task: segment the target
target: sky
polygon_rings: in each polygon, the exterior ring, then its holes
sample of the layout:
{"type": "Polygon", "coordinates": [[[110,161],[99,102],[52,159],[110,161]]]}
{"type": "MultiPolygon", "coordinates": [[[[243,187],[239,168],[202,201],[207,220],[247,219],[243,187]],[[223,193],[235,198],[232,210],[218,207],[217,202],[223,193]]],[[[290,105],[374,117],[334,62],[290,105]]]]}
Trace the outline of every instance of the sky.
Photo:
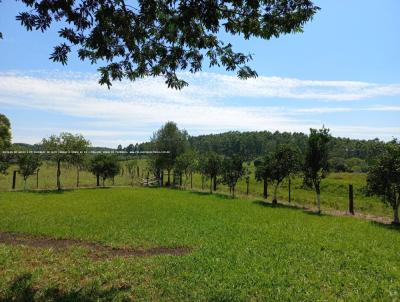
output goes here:
{"type": "Polygon", "coordinates": [[[75,53],[71,54],[67,67],[48,59],[52,49],[60,41],[55,28],[46,32],[27,32],[15,19],[17,13],[26,10],[19,1],[9,0],[0,2],[0,30],[5,38],[0,41],[0,112],[8,116],[12,124],[13,142],[38,143],[42,138],[62,132],[80,133],[90,140],[94,146],[114,147],[148,140],[161,125],[168,121],[174,121],[192,135],[223,132],[232,130],[245,131],[259,130],[301,132],[307,133],[310,127],[318,128],[324,125],[336,136],[365,139],[379,138],[385,140],[400,136],[400,63],[399,56],[400,42],[398,13],[400,6],[399,0],[319,0],[315,2],[321,9],[305,27],[303,33],[287,35],[267,41],[259,39],[246,40],[221,33],[221,39],[232,43],[236,50],[254,54],[250,65],[257,70],[259,78],[240,81],[235,74],[222,69],[205,67],[197,74],[180,73],[181,77],[188,82],[189,86],[180,91],[167,88],[162,78],[148,78],[134,82],[115,82],[110,90],[98,84],[97,66],[78,60],[75,53]]]}

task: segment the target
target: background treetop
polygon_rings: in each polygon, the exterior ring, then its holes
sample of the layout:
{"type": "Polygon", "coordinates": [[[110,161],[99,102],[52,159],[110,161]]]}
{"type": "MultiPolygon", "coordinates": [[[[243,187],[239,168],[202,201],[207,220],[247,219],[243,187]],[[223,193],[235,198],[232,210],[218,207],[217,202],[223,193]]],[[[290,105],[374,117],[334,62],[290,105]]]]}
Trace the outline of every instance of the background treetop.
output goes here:
{"type": "Polygon", "coordinates": [[[99,82],[110,87],[112,81],[126,78],[132,81],[147,76],[163,76],[167,85],[173,88],[180,89],[188,84],[175,73],[180,70],[187,70],[192,73],[201,71],[205,58],[209,66],[220,66],[229,71],[236,71],[239,78],[256,77],[257,73],[248,66],[251,55],[235,51],[231,44],[220,40],[217,33],[224,31],[232,35],[241,35],[246,39],[254,37],[268,39],[285,34],[301,32],[305,23],[310,20],[319,9],[311,0],[210,0],[203,1],[151,0],[128,1],[120,0],[69,0],[65,1],[53,0],[21,0],[30,10],[20,13],[17,18],[26,29],[46,31],[55,23],[60,22],[62,27],[58,33],[64,41],[55,47],[50,59],[67,65],[69,53],[75,48],[81,60],[88,60],[93,64],[100,62],[103,66],[99,68],[100,76],[99,82]]]}

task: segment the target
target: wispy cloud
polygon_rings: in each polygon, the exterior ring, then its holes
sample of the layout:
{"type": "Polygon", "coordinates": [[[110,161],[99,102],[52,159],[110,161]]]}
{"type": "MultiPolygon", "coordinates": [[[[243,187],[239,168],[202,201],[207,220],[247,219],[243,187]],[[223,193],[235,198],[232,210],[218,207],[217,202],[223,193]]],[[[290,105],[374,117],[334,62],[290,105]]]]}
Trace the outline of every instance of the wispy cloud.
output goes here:
{"type": "MultiPolygon", "coordinates": [[[[355,101],[370,98],[400,95],[400,84],[391,84],[385,85],[361,82],[339,81],[312,81],[274,77],[264,77],[243,81],[232,76],[210,73],[202,73],[194,75],[183,75],[190,81],[190,86],[181,91],[168,89],[161,78],[148,78],[132,83],[125,82],[115,83],[110,90],[97,84],[96,75],[72,73],[54,73],[40,72],[28,73],[0,73],[0,105],[12,108],[25,108],[62,114],[79,118],[84,121],[79,129],[66,124],[52,130],[56,132],[61,129],[65,131],[79,132],[91,138],[95,144],[120,143],[148,138],[155,129],[168,120],[173,120],[193,134],[234,130],[257,130],[308,131],[308,127],[320,127],[322,122],[317,119],[312,120],[304,118],[304,114],[316,114],[339,112],[348,112],[356,110],[385,111],[400,110],[398,106],[377,105],[372,107],[325,107],[325,102],[340,101],[355,101]],[[268,101],[275,98],[296,99],[320,101],[321,106],[306,108],[272,106],[268,101]],[[257,106],[247,106],[245,102],[235,105],[229,102],[232,97],[246,99],[256,99],[257,106]]],[[[20,140],[38,141],[43,135],[38,127],[31,136],[15,136],[20,140]]],[[[350,128],[342,127],[335,127],[337,135],[349,135],[350,128]]],[[[396,135],[400,133],[393,128],[382,128],[385,135],[396,135]]],[[[360,128],[354,128],[355,133],[366,133],[360,128]]],[[[18,130],[18,125],[13,126],[18,130]]]]}

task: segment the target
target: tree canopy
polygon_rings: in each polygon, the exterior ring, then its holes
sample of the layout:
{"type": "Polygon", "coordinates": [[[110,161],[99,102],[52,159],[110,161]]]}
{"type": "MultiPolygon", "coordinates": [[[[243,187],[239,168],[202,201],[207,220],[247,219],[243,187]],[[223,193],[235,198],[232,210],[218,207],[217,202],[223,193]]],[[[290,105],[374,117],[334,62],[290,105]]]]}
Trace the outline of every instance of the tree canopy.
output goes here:
{"type": "Polygon", "coordinates": [[[395,140],[386,144],[385,148],[385,152],[382,153],[377,162],[369,171],[367,179],[367,186],[370,193],[381,196],[383,201],[391,206],[393,210],[393,224],[399,224],[399,216],[398,212],[400,205],[400,142],[395,140]]]}
{"type": "Polygon", "coordinates": [[[255,0],[249,1],[225,0],[203,1],[154,0],[138,1],[112,0],[78,0],[74,1],[44,0],[21,0],[29,9],[16,17],[28,31],[35,30],[45,31],[56,24],[60,27],[58,34],[64,41],[55,47],[49,59],[66,65],[70,54],[75,48],[80,59],[104,65],[99,68],[101,84],[111,85],[112,81],[126,78],[132,81],[147,76],[164,76],[167,86],[179,89],[188,84],[177,76],[177,71],[186,70],[192,73],[199,72],[206,63],[210,66],[220,66],[229,71],[236,71],[239,78],[256,77],[257,73],[247,65],[252,58],[251,54],[236,52],[231,44],[221,40],[218,34],[222,31],[232,35],[242,35],[246,40],[253,37],[267,39],[285,34],[301,32],[304,26],[319,9],[311,0],[255,0]]]}
{"type": "MultiPolygon", "coordinates": [[[[1,114],[0,115],[0,152],[6,150],[11,147],[11,125],[9,120],[5,115],[1,114]]],[[[0,153],[0,173],[6,173],[9,163],[8,157],[0,153]]]]}

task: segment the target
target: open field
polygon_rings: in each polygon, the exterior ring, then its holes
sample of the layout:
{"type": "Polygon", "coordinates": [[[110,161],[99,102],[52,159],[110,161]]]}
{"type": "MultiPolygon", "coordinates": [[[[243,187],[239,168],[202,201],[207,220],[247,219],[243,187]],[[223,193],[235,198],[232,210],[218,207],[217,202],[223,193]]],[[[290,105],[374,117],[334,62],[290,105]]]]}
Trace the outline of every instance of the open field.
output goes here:
{"type": "Polygon", "coordinates": [[[183,300],[194,301],[268,301],[369,300],[387,301],[400,299],[400,234],[398,230],[372,222],[346,217],[317,216],[297,209],[282,207],[275,208],[256,200],[229,199],[223,196],[167,189],[131,188],[113,188],[55,192],[8,192],[0,194],[0,232],[11,232],[44,238],[60,238],[94,242],[98,245],[141,250],[163,248],[187,247],[190,252],[173,255],[164,254],[123,256],[94,259],[88,256],[89,248],[83,244],[59,249],[46,245],[40,247],[0,244],[0,300],[30,298],[59,301],[115,300],[120,301],[129,299],[171,301],[183,300]]]}
{"type": "MultiPolygon", "coordinates": [[[[364,193],[364,188],[366,184],[366,174],[362,173],[331,173],[322,183],[322,207],[326,209],[330,209],[342,211],[347,211],[348,207],[348,185],[352,183],[354,187],[355,207],[355,212],[391,218],[393,212],[376,197],[367,197],[364,193]]],[[[292,191],[291,198],[293,203],[303,206],[312,206],[315,202],[315,196],[313,190],[303,188],[301,178],[297,177],[292,180],[292,191]]],[[[39,174],[39,189],[56,189],[56,168],[54,164],[46,163],[41,168],[39,174]]],[[[62,166],[61,182],[65,188],[75,188],[76,184],[77,172],[75,168],[70,166],[62,166]]],[[[141,177],[129,178],[126,167],[123,175],[118,175],[114,181],[114,186],[129,186],[132,184],[137,185],[141,177]]],[[[252,197],[262,197],[263,183],[255,181],[254,172],[250,177],[250,181],[249,192],[252,197]]],[[[87,171],[80,171],[80,187],[92,187],[96,185],[96,177],[87,171]]],[[[0,175],[0,191],[7,191],[11,189],[12,185],[12,172],[17,167],[11,167],[7,176],[0,175]]],[[[282,201],[288,201],[288,194],[287,181],[284,181],[278,191],[278,199],[282,201]]],[[[202,189],[201,175],[194,173],[193,180],[193,189],[198,190],[202,189]]],[[[246,183],[243,178],[237,185],[237,193],[244,196],[246,192],[246,183]]],[[[35,174],[28,179],[28,188],[33,189],[37,189],[37,180],[35,174]]],[[[139,175],[146,175],[146,160],[139,160],[139,175]]],[[[23,189],[23,179],[18,174],[17,179],[16,189],[23,189]]],[[[218,192],[225,193],[229,192],[228,188],[221,183],[218,187],[218,192]]],[[[209,180],[204,181],[204,191],[209,191],[209,180]]],[[[184,184],[186,188],[190,188],[190,181],[186,179],[186,186],[184,176],[184,184]]],[[[113,186],[112,180],[107,180],[106,185],[113,186]]],[[[269,192],[272,193],[272,186],[269,186],[269,192]]]]}

